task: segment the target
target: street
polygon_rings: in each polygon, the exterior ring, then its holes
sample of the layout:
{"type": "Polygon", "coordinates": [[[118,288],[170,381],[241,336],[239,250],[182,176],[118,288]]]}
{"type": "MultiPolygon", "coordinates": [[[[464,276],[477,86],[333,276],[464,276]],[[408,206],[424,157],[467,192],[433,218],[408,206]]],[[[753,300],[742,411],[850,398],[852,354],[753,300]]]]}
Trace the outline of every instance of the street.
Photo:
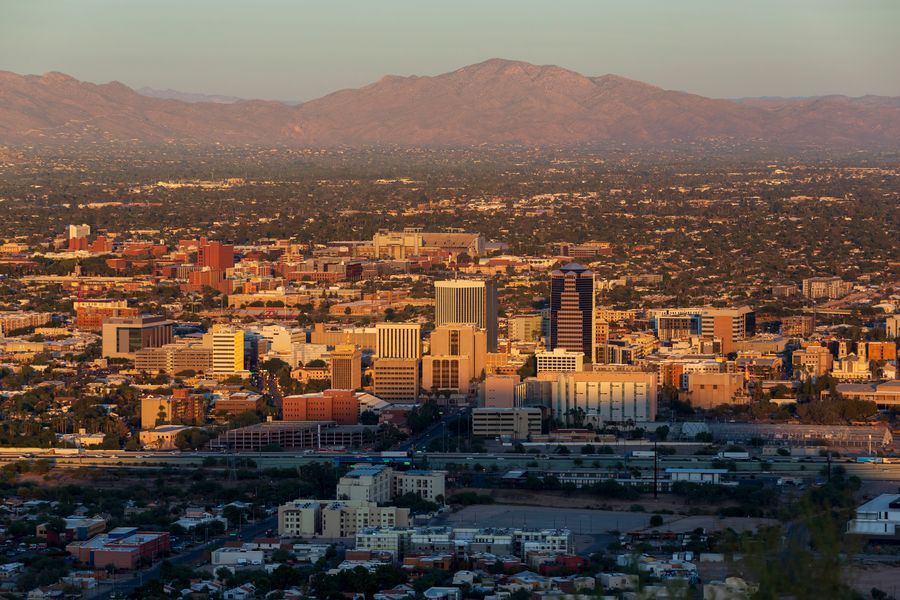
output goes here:
{"type": "MultiPolygon", "coordinates": [[[[170,562],[176,565],[194,565],[207,551],[211,551],[223,545],[227,541],[236,539],[245,542],[255,539],[269,529],[277,528],[277,516],[271,516],[244,527],[235,538],[227,536],[221,537],[169,558],[170,562]]],[[[108,580],[101,582],[94,594],[88,597],[98,600],[106,600],[112,597],[113,593],[121,595],[127,595],[142,585],[144,581],[159,577],[161,567],[163,560],[159,560],[149,568],[133,574],[127,579],[108,580]]]]}

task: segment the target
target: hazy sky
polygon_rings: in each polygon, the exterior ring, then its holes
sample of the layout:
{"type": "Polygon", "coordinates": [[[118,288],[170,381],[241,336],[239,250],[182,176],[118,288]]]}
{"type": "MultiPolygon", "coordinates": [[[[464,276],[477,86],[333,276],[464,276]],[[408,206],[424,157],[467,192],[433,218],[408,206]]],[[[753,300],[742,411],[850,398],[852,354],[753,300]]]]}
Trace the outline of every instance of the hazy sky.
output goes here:
{"type": "Polygon", "coordinates": [[[387,74],[434,75],[495,57],[559,65],[590,75],[613,73],[666,87],[717,97],[778,95],[797,96],[835,93],[900,95],[900,0],[555,0],[546,2],[533,0],[327,0],[0,0],[0,69],[37,74],[53,70],[94,82],[117,80],[133,87],[147,86],[255,98],[305,100],[343,88],[365,85],[387,74]]]}

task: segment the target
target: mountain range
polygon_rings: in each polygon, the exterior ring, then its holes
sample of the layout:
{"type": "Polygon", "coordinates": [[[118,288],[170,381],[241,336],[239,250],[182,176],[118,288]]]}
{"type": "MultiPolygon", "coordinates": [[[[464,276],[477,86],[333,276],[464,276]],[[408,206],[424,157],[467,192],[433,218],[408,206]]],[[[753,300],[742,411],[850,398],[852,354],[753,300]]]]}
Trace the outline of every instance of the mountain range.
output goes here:
{"type": "Polygon", "coordinates": [[[716,99],[666,89],[614,75],[590,77],[556,66],[540,66],[522,62],[494,59],[436,76],[387,76],[363,88],[342,90],[312,101],[296,104],[151,90],[140,93],[118,82],[93,85],[56,72],[38,76],[0,71],[0,145],[114,142],[167,143],[284,144],[300,146],[373,145],[462,146],[485,144],[564,145],[599,143],[655,144],[726,141],[774,144],[897,149],[900,145],[900,98],[828,96],[796,99],[764,98],[734,100],[716,99]]]}

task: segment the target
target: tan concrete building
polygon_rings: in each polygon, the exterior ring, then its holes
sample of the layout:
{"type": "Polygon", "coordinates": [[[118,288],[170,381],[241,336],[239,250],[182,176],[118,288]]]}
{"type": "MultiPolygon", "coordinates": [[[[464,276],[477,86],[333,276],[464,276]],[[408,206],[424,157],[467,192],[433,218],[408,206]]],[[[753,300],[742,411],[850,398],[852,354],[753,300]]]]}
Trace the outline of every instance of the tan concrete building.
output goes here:
{"type": "Polygon", "coordinates": [[[388,502],[392,497],[392,480],[393,470],[384,465],[357,464],[345,475],[341,477],[337,485],[336,495],[339,500],[361,501],[381,503],[388,502]]]}
{"type": "Polygon", "coordinates": [[[331,386],[335,389],[358,390],[362,385],[362,353],[356,346],[350,345],[339,345],[330,353],[331,381],[331,386]]]}
{"type": "Polygon", "coordinates": [[[467,324],[444,324],[437,327],[432,333],[430,339],[430,355],[423,358],[423,390],[450,391],[469,394],[474,388],[474,382],[484,373],[486,364],[487,342],[486,331],[467,324]]]}
{"type": "Polygon", "coordinates": [[[392,497],[396,498],[406,494],[414,494],[426,500],[437,503],[443,503],[446,492],[446,471],[420,470],[409,470],[407,471],[393,471],[392,476],[392,497]]]}
{"type": "Polygon", "coordinates": [[[419,396],[420,362],[418,358],[378,358],[374,361],[373,394],[391,403],[404,404],[411,404],[417,402],[419,396]]]}
{"type": "Polygon", "coordinates": [[[435,325],[440,326],[447,324],[468,324],[485,331],[487,338],[487,349],[492,352],[497,350],[498,326],[498,309],[496,285],[494,279],[456,279],[435,282],[435,325]]]}
{"type": "Polygon", "coordinates": [[[542,335],[542,317],[537,313],[532,315],[516,315],[509,317],[507,321],[508,339],[512,341],[531,342],[539,340],[542,335]]]}
{"type": "Polygon", "coordinates": [[[481,386],[481,396],[482,406],[489,408],[512,408],[515,404],[515,393],[516,387],[520,382],[520,376],[511,374],[507,375],[492,374],[487,376],[481,386]]]}
{"type": "Polygon", "coordinates": [[[188,371],[192,371],[196,373],[204,373],[212,369],[212,348],[205,347],[197,343],[176,342],[153,348],[145,348],[135,353],[135,369],[150,372],[163,372],[174,375],[188,371]]]}
{"type": "Polygon", "coordinates": [[[409,509],[389,506],[380,508],[377,503],[364,501],[316,500],[294,500],[278,507],[278,531],[280,536],[293,537],[322,537],[328,539],[337,539],[351,537],[359,530],[371,527],[388,528],[409,526],[409,509]]]}
{"type": "Polygon", "coordinates": [[[178,434],[191,428],[186,426],[172,425],[164,425],[151,429],[143,430],[139,432],[139,440],[145,448],[155,450],[168,450],[176,448],[175,442],[177,438],[178,434]]]}
{"type": "Polygon", "coordinates": [[[831,371],[833,366],[833,356],[827,347],[816,345],[810,345],[803,349],[799,350],[795,350],[792,354],[792,361],[795,377],[805,378],[810,376],[817,377],[821,376],[831,371]]]}
{"type": "Polygon", "coordinates": [[[724,404],[742,403],[746,401],[743,397],[745,379],[743,373],[690,373],[688,377],[688,397],[692,407],[708,409],[724,404]]]}

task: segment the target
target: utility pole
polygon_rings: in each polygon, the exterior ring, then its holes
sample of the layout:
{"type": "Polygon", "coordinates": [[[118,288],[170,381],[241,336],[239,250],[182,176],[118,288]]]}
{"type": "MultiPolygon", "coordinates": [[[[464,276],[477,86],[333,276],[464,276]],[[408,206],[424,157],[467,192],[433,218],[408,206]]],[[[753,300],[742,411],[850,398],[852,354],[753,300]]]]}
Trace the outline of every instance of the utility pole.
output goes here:
{"type": "Polygon", "coordinates": [[[658,460],[657,441],[658,440],[654,439],[654,477],[653,482],[654,490],[653,488],[654,499],[658,498],[658,460]]]}

